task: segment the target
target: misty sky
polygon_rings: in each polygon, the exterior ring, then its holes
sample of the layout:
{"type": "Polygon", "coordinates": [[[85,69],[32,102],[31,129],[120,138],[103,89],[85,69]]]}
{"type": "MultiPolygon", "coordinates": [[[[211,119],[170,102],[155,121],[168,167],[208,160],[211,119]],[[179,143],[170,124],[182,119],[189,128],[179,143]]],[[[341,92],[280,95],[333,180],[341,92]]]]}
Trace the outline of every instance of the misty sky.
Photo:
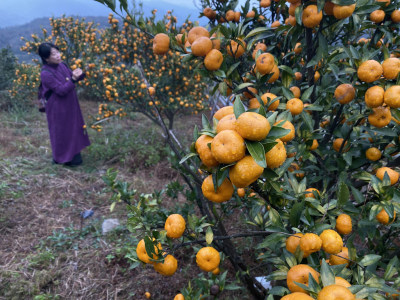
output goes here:
{"type": "MultiPolygon", "coordinates": [[[[4,27],[25,24],[36,18],[53,16],[57,17],[63,14],[69,15],[90,16],[106,16],[110,11],[107,7],[93,0],[0,0],[0,14],[3,18],[0,18],[0,27],[4,27]]],[[[187,13],[192,15],[199,12],[192,0],[142,0],[147,9],[151,9],[161,7],[170,7],[173,9],[187,10],[187,13]]],[[[246,0],[239,0],[239,3],[243,5],[246,0]]]]}

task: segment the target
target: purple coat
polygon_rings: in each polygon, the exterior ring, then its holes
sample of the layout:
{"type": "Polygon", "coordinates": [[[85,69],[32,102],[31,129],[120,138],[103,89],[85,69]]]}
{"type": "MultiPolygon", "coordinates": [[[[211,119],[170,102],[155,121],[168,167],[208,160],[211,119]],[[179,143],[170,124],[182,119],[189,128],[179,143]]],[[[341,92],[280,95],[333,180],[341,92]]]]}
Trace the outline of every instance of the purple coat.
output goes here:
{"type": "MultiPolygon", "coordinates": [[[[72,81],[72,72],[63,62],[57,65],[51,64],[43,65],[41,73],[41,78],[44,95],[51,89],[52,92],[46,104],[46,112],[53,156],[54,160],[59,163],[65,163],[71,161],[75,155],[79,153],[84,148],[90,145],[90,143],[84,123],[75,88],[75,84],[72,81]]],[[[79,80],[83,79],[83,74],[79,80]]]]}

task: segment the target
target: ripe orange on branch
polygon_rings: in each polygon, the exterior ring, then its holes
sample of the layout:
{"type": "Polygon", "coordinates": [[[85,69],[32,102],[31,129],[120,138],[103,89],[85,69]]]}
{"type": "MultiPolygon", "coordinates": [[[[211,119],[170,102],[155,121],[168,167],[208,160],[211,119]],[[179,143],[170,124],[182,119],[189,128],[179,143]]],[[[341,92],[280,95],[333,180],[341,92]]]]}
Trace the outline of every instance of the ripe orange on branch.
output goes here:
{"type": "Polygon", "coordinates": [[[339,234],[336,231],[329,229],[323,231],[320,235],[320,237],[322,241],[322,247],[324,251],[330,254],[336,254],[340,252],[342,250],[343,246],[343,241],[339,234]]]}
{"type": "Polygon", "coordinates": [[[373,108],[377,107],[382,105],[384,101],[384,94],[385,92],[383,88],[379,86],[374,86],[369,88],[368,88],[365,94],[365,102],[368,107],[373,108]]]}
{"type": "Polygon", "coordinates": [[[178,266],[177,261],[172,255],[168,255],[164,258],[164,262],[155,263],[154,265],[154,269],[159,273],[162,275],[167,276],[172,276],[176,271],[178,266]]]}
{"type": "Polygon", "coordinates": [[[170,39],[168,35],[163,33],[158,33],[160,34],[155,35],[153,42],[153,52],[156,54],[162,55],[167,53],[169,50],[170,43],[170,39]]]}
{"type": "Polygon", "coordinates": [[[234,192],[234,189],[232,184],[228,178],[225,178],[225,179],[222,184],[218,187],[217,191],[215,193],[214,185],[212,177],[212,175],[210,175],[204,179],[202,186],[202,192],[204,196],[204,197],[213,202],[218,203],[225,202],[231,199],[232,196],[234,192]]]}
{"type": "Polygon", "coordinates": [[[285,161],[287,157],[287,154],[286,149],[283,143],[280,139],[275,140],[277,143],[271,150],[266,153],[266,158],[267,168],[274,169],[280,167],[285,161]]]}
{"type": "Polygon", "coordinates": [[[248,186],[252,183],[258,179],[263,172],[264,168],[258,165],[251,155],[247,155],[236,163],[235,165],[230,168],[229,173],[229,177],[233,185],[239,188],[243,188],[248,186]]]}
{"type": "Polygon", "coordinates": [[[217,166],[219,163],[214,157],[211,152],[211,150],[208,145],[209,143],[210,145],[213,140],[213,138],[207,135],[202,135],[196,140],[195,147],[196,150],[199,155],[200,159],[204,165],[210,168],[217,166]]]}
{"type": "Polygon", "coordinates": [[[317,235],[313,233],[306,233],[305,235],[301,237],[300,242],[300,247],[303,252],[308,256],[311,252],[312,253],[316,252],[320,250],[322,245],[322,241],[320,237],[317,235]]]}
{"type": "Polygon", "coordinates": [[[386,90],[384,94],[384,103],[390,107],[391,108],[396,108],[394,109],[400,108],[400,85],[393,85],[386,90]]]}
{"type": "Polygon", "coordinates": [[[362,81],[369,83],[373,82],[377,80],[382,76],[383,72],[383,68],[380,63],[375,60],[367,60],[360,65],[357,71],[358,78],[362,81]]]}
{"type": "Polygon", "coordinates": [[[322,11],[318,11],[318,9],[316,5],[312,4],[306,7],[303,11],[302,18],[303,25],[308,28],[314,28],[319,25],[321,21],[323,16],[322,11]]]}
{"type": "Polygon", "coordinates": [[[196,262],[200,269],[207,272],[210,272],[214,270],[219,266],[220,262],[220,255],[218,251],[215,248],[211,247],[204,247],[200,249],[196,255],[196,262]]]}
{"type": "Polygon", "coordinates": [[[346,264],[347,266],[350,264],[349,257],[348,249],[347,247],[343,247],[341,251],[338,253],[334,255],[331,255],[329,259],[329,264],[334,265],[346,264]]]}
{"type": "Polygon", "coordinates": [[[268,53],[264,53],[259,56],[258,57],[256,61],[256,67],[259,73],[263,74],[261,75],[269,74],[272,70],[274,66],[275,62],[274,57],[272,54],[268,53]]]}
{"type": "Polygon", "coordinates": [[[392,116],[389,108],[382,106],[378,106],[380,107],[373,108],[373,110],[368,117],[368,120],[370,124],[378,128],[381,128],[386,126],[390,123],[392,116]]]}
{"type": "Polygon", "coordinates": [[[239,160],[245,156],[246,147],[245,146],[244,140],[239,133],[233,130],[224,130],[217,134],[214,138],[211,144],[211,152],[213,156],[217,161],[221,163],[228,164],[235,162],[239,160]]]}
{"type": "Polygon", "coordinates": [[[341,234],[346,235],[352,232],[352,221],[350,216],[346,214],[342,214],[338,216],[336,220],[336,230],[341,234]]]}
{"type": "Polygon", "coordinates": [[[330,285],[325,287],[319,292],[317,300],[337,300],[341,299],[342,300],[355,300],[355,296],[351,293],[349,289],[340,285],[336,284],[334,285],[330,285]]]}
{"type": "Polygon", "coordinates": [[[295,284],[295,282],[301,283],[307,285],[308,287],[309,276],[310,272],[312,276],[318,283],[319,281],[319,273],[309,266],[304,264],[300,264],[295,266],[294,266],[288,271],[287,276],[287,285],[290,291],[293,292],[298,292],[307,293],[304,289],[295,284]]]}
{"type": "Polygon", "coordinates": [[[219,121],[216,128],[217,133],[219,133],[224,130],[236,130],[236,118],[234,114],[230,114],[225,116],[221,119],[219,121]]]}
{"type": "Polygon", "coordinates": [[[335,90],[335,91],[334,95],[337,101],[341,104],[346,104],[352,101],[355,97],[356,92],[354,87],[350,84],[340,84],[335,90]]]}
{"type": "Polygon", "coordinates": [[[399,179],[399,176],[400,174],[396,171],[388,167],[380,167],[376,172],[376,177],[383,181],[385,173],[387,173],[387,174],[390,179],[391,186],[397,183],[399,179]]]}
{"type": "Polygon", "coordinates": [[[294,254],[297,248],[300,244],[300,240],[304,235],[301,233],[297,233],[291,236],[286,239],[286,250],[294,254]]]}
{"type": "Polygon", "coordinates": [[[271,128],[268,120],[263,116],[257,113],[253,112],[245,112],[240,115],[236,121],[236,131],[245,139],[253,141],[259,141],[264,139],[268,134],[271,128]]]}
{"type": "Polygon", "coordinates": [[[223,61],[223,57],[222,53],[218,50],[216,49],[212,49],[206,56],[204,60],[204,65],[207,70],[211,71],[215,71],[219,69],[223,61]]]}
{"type": "Polygon", "coordinates": [[[169,216],[168,217],[165,223],[165,229],[167,232],[167,237],[174,238],[180,238],[184,232],[186,227],[186,223],[184,218],[179,214],[173,214],[169,216]]]}

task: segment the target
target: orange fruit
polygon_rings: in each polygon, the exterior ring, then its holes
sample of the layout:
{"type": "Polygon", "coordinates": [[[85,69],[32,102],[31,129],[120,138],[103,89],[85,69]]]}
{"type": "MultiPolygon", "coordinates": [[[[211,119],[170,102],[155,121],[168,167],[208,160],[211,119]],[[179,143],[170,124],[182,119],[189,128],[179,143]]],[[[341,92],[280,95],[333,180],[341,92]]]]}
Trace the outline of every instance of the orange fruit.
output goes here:
{"type": "Polygon", "coordinates": [[[191,46],[192,54],[196,56],[201,56],[201,57],[205,56],[212,50],[213,46],[211,39],[207,37],[198,37],[193,43],[191,46]]]}
{"type": "Polygon", "coordinates": [[[278,108],[280,101],[278,100],[274,101],[271,105],[270,103],[277,97],[275,94],[270,93],[266,93],[261,96],[261,98],[262,100],[267,107],[267,110],[270,111],[274,111],[278,108]],[[267,99],[269,98],[270,100],[267,99]]]}
{"type": "Polygon", "coordinates": [[[197,38],[201,37],[205,37],[209,38],[210,36],[209,31],[205,28],[201,26],[196,26],[191,29],[188,34],[188,41],[191,45],[197,38]]]}
{"type": "Polygon", "coordinates": [[[151,298],[151,294],[149,292],[145,292],[145,296],[148,300],[149,299],[151,298]]]}
{"type": "Polygon", "coordinates": [[[259,73],[263,74],[261,75],[269,74],[272,70],[274,66],[275,63],[274,56],[269,53],[264,53],[260,55],[259,55],[256,61],[256,67],[259,73]]]}
{"type": "Polygon", "coordinates": [[[314,80],[315,82],[319,80],[320,77],[320,73],[317,71],[315,71],[314,76],[314,80]]]}
{"type": "Polygon", "coordinates": [[[351,285],[348,281],[341,277],[335,277],[335,284],[338,285],[342,286],[347,288],[351,286],[351,285]]]}
{"type": "Polygon", "coordinates": [[[292,3],[290,4],[289,9],[288,11],[290,16],[295,17],[295,11],[297,7],[301,5],[301,1],[298,2],[294,3],[292,3]]]}
{"type": "Polygon", "coordinates": [[[281,300],[314,300],[314,298],[313,298],[308,295],[304,293],[299,292],[295,292],[287,295],[281,298],[281,300]]]}
{"type": "Polygon", "coordinates": [[[178,266],[177,261],[172,255],[168,255],[164,258],[164,262],[155,263],[154,265],[154,269],[159,273],[162,275],[167,276],[172,276],[176,271],[178,266]]]}
{"type": "Polygon", "coordinates": [[[211,152],[214,157],[217,161],[221,163],[228,164],[235,162],[239,160],[245,156],[246,147],[245,146],[244,140],[239,133],[233,130],[225,130],[218,133],[214,138],[211,144],[211,152]]]}
{"type": "Polygon", "coordinates": [[[372,147],[366,150],[366,158],[371,161],[376,161],[380,159],[382,155],[381,151],[377,148],[376,147],[372,147]]]}
{"type": "Polygon", "coordinates": [[[396,184],[399,179],[399,173],[392,169],[388,167],[382,167],[376,170],[376,177],[383,181],[385,173],[387,173],[390,179],[391,185],[392,185],[396,184]]]}
{"type": "Polygon", "coordinates": [[[218,251],[215,248],[211,247],[204,247],[200,249],[196,255],[196,262],[200,269],[207,272],[210,272],[214,270],[219,266],[220,262],[220,255],[218,251]]]}
{"type": "Polygon", "coordinates": [[[319,25],[322,19],[323,15],[322,11],[317,12],[319,11],[316,5],[312,4],[313,5],[309,5],[303,10],[302,19],[303,25],[308,28],[314,28],[319,25]]]}
{"type": "Polygon", "coordinates": [[[304,107],[303,101],[298,98],[293,98],[289,100],[286,105],[286,109],[290,110],[291,114],[294,115],[298,115],[303,111],[304,107]]]}
{"type": "Polygon", "coordinates": [[[295,78],[298,82],[299,81],[302,79],[302,73],[300,72],[295,72],[295,78]]]}
{"type": "Polygon", "coordinates": [[[384,101],[384,94],[385,92],[383,88],[379,86],[374,86],[369,88],[368,88],[365,94],[365,102],[368,107],[373,108],[377,107],[382,105],[384,101]]]}
{"type": "Polygon", "coordinates": [[[248,186],[259,178],[263,172],[264,168],[258,165],[255,161],[251,155],[247,155],[236,163],[235,165],[230,168],[229,173],[229,177],[233,185],[239,188],[243,188],[248,186]]]}
{"type": "Polygon", "coordinates": [[[340,84],[335,90],[335,91],[334,95],[337,101],[341,104],[346,104],[352,101],[355,97],[356,92],[354,87],[350,84],[340,84]]]}
{"type": "Polygon", "coordinates": [[[263,116],[255,112],[245,112],[240,115],[236,121],[236,131],[245,139],[253,141],[259,141],[264,139],[268,134],[271,128],[271,127],[267,119],[263,116]]]}
{"type": "Polygon", "coordinates": [[[174,300],[185,300],[184,296],[182,296],[184,295],[180,293],[178,294],[174,297],[174,300]]]}
{"type": "Polygon", "coordinates": [[[352,232],[352,221],[350,216],[346,214],[341,214],[337,217],[336,222],[336,227],[335,227],[338,232],[343,235],[346,235],[352,232]]]}
{"type": "Polygon", "coordinates": [[[279,20],[274,21],[271,25],[271,28],[276,28],[280,26],[281,24],[279,20]]]}
{"type": "Polygon", "coordinates": [[[294,266],[288,271],[287,276],[287,283],[288,289],[292,292],[296,292],[307,293],[304,289],[295,284],[295,282],[301,283],[307,285],[308,287],[309,276],[310,272],[312,276],[318,283],[319,281],[319,273],[309,266],[304,264],[300,264],[295,266],[294,266]]]}
{"type": "Polygon", "coordinates": [[[291,90],[294,96],[294,98],[300,98],[301,94],[300,88],[296,86],[294,86],[290,88],[290,92],[291,90]]]}
{"type": "Polygon", "coordinates": [[[284,136],[280,138],[282,142],[288,142],[294,139],[295,135],[295,128],[293,124],[289,121],[285,121],[281,120],[277,122],[273,125],[279,125],[283,128],[290,130],[291,131],[284,136]]]}
{"type": "Polygon", "coordinates": [[[391,19],[393,23],[400,23],[400,10],[394,10],[391,15],[391,19]]]}
{"type": "Polygon", "coordinates": [[[238,39],[241,43],[231,40],[229,44],[226,47],[228,55],[232,56],[233,57],[238,58],[244,54],[245,50],[246,44],[241,38],[238,39]]]}
{"type": "Polygon", "coordinates": [[[320,291],[318,295],[317,300],[355,300],[355,296],[351,293],[349,289],[343,286],[335,284],[336,285],[330,285],[325,287],[320,291]]]}
{"type": "Polygon", "coordinates": [[[383,72],[383,68],[380,63],[374,60],[367,60],[360,65],[357,71],[357,74],[360,80],[365,82],[370,83],[377,80],[382,76],[383,72]]]}
{"type": "Polygon", "coordinates": [[[386,90],[384,94],[384,103],[390,107],[391,108],[400,108],[400,85],[393,85],[386,90]]]}
{"type": "Polygon", "coordinates": [[[280,72],[278,66],[275,64],[272,70],[269,74],[273,74],[267,82],[269,83],[273,83],[274,82],[279,78],[280,72]]]}
{"type": "Polygon", "coordinates": [[[303,50],[302,47],[301,43],[296,43],[295,47],[293,51],[296,53],[294,54],[300,54],[302,51],[303,50]]]}
{"type": "Polygon", "coordinates": [[[168,217],[164,227],[167,232],[167,237],[174,238],[180,238],[183,234],[185,230],[186,224],[185,219],[179,214],[173,214],[169,216],[168,217]]]}
{"type": "Polygon", "coordinates": [[[236,128],[236,118],[234,114],[230,114],[225,116],[221,119],[219,121],[216,128],[217,133],[218,133],[224,130],[235,130],[236,128]]]}
{"type": "Polygon", "coordinates": [[[213,117],[218,120],[220,120],[225,116],[230,114],[234,114],[234,111],[233,106],[226,106],[221,108],[214,114],[214,116],[213,117]]]}
{"type": "Polygon", "coordinates": [[[260,3],[260,7],[261,7],[265,8],[270,6],[271,4],[271,0],[261,0],[260,3]]]}
{"type": "Polygon", "coordinates": [[[212,177],[212,175],[210,175],[204,179],[202,186],[202,190],[204,197],[213,202],[218,203],[225,202],[231,199],[232,196],[234,191],[232,183],[230,182],[228,178],[225,178],[222,184],[218,187],[216,192],[215,193],[214,185],[212,177]]]}
{"type": "Polygon", "coordinates": [[[196,150],[199,155],[200,159],[204,165],[210,168],[217,166],[219,163],[213,156],[211,152],[211,150],[208,145],[212,143],[213,139],[212,137],[206,135],[202,135],[196,140],[195,147],[196,150]]]}
{"type": "Polygon", "coordinates": [[[314,188],[309,188],[305,190],[306,194],[305,192],[305,197],[314,198],[315,200],[315,196],[313,192],[315,191],[319,196],[320,194],[320,193],[318,189],[314,188]]]}
{"type": "Polygon", "coordinates": [[[243,197],[245,196],[245,189],[243,188],[238,188],[237,191],[238,196],[242,198],[243,197]]]}
{"type": "Polygon", "coordinates": [[[205,16],[211,20],[214,20],[216,17],[216,12],[212,9],[210,7],[206,7],[205,9],[204,7],[203,13],[205,16]]]}
{"type": "MultiPolygon", "coordinates": [[[[145,248],[145,244],[144,239],[143,239],[139,241],[139,242],[136,249],[137,257],[143,262],[147,264],[150,263],[150,264],[155,263],[149,259],[151,258],[149,257],[145,248]]],[[[158,254],[159,250],[163,249],[162,248],[160,243],[158,243],[157,247],[155,246],[154,245],[155,253],[158,254]]],[[[153,258],[155,259],[157,258],[155,254],[153,258]]]]}
{"type": "Polygon", "coordinates": [[[153,40],[153,53],[156,54],[162,55],[167,53],[169,50],[170,43],[170,39],[168,35],[163,33],[160,33],[156,34],[153,40]]]}
{"type": "Polygon", "coordinates": [[[340,6],[341,5],[334,4],[333,9],[333,14],[336,19],[344,19],[351,16],[353,13],[355,9],[356,4],[340,6]]]}
{"type": "Polygon", "coordinates": [[[234,20],[235,16],[235,12],[232,10],[228,10],[225,15],[226,20],[229,22],[234,20]]]}
{"type": "Polygon", "coordinates": [[[223,57],[222,53],[218,50],[216,49],[212,49],[206,56],[204,60],[204,65],[207,70],[211,71],[215,71],[219,69],[223,61],[223,57]]]}
{"type": "Polygon", "coordinates": [[[382,22],[384,20],[385,16],[385,12],[383,10],[379,9],[370,13],[370,20],[375,23],[378,24],[382,22]]]}
{"type": "Polygon", "coordinates": [[[343,246],[343,241],[341,237],[336,231],[329,229],[323,231],[320,235],[320,237],[322,241],[322,247],[324,251],[330,254],[336,254],[340,252],[342,250],[343,246]]]}
{"type": "Polygon", "coordinates": [[[301,237],[300,242],[300,247],[302,251],[306,254],[308,254],[316,252],[320,250],[322,245],[322,241],[320,237],[317,235],[313,233],[306,233],[305,235],[301,237]]]}
{"type": "Polygon", "coordinates": [[[301,237],[303,237],[303,234],[301,233],[296,233],[296,234],[291,236],[286,239],[286,249],[287,251],[292,253],[293,254],[295,253],[297,248],[300,244],[301,237]]]}
{"type": "Polygon", "coordinates": [[[382,106],[378,106],[380,107],[373,108],[373,112],[368,116],[368,120],[370,124],[378,128],[381,128],[386,126],[390,123],[392,116],[389,108],[382,106]]]}
{"type": "Polygon", "coordinates": [[[385,78],[390,80],[395,79],[397,78],[398,74],[400,71],[400,60],[399,58],[391,57],[392,58],[387,58],[382,64],[383,71],[383,75],[385,78]]]}
{"type": "Polygon", "coordinates": [[[309,150],[312,151],[317,149],[319,145],[317,140],[315,139],[313,139],[313,142],[309,150]]]}
{"type": "Polygon", "coordinates": [[[343,247],[341,251],[338,253],[334,255],[330,255],[329,262],[330,265],[338,265],[345,264],[348,266],[350,263],[349,259],[348,248],[347,247],[343,247]]]}
{"type": "Polygon", "coordinates": [[[396,217],[396,213],[394,210],[394,216],[390,223],[390,219],[388,214],[383,208],[376,216],[376,220],[380,223],[384,225],[387,225],[393,223],[396,217]]]}
{"type": "Polygon", "coordinates": [[[287,157],[287,153],[285,147],[283,143],[279,138],[275,141],[278,142],[271,150],[266,153],[266,157],[267,167],[271,169],[275,169],[283,164],[287,157]]]}
{"type": "MultiPolygon", "coordinates": [[[[344,139],[342,138],[338,138],[333,141],[333,148],[336,152],[340,152],[339,151],[343,143],[344,139]]],[[[347,152],[348,150],[347,145],[347,141],[346,141],[343,147],[342,153],[343,152],[347,152]]]]}

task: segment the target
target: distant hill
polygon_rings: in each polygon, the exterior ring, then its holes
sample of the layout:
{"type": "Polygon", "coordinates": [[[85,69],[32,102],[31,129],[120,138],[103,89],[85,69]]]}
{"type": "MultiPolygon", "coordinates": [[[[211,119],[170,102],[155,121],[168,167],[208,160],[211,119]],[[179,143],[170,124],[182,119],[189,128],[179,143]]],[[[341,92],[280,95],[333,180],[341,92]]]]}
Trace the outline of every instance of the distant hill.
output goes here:
{"type": "MultiPolygon", "coordinates": [[[[49,22],[49,18],[38,18],[24,25],[8,27],[4,28],[0,28],[0,49],[4,48],[9,46],[20,62],[24,62],[29,63],[33,58],[37,58],[37,54],[29,54],[25,52],[20,51],[20,47],[24,45],[24,43],[21,39],[22,36],[30,40],[31,34],[38,34],[40,37],[42,33],[42,28],[46,28],[49,32],[51,29],[49,22]]],[[[99,27],[103,27],[107,26],[107,17],[85,17],[85,20],[94,22],[95,24],[99,24],[99,27]]]]}

